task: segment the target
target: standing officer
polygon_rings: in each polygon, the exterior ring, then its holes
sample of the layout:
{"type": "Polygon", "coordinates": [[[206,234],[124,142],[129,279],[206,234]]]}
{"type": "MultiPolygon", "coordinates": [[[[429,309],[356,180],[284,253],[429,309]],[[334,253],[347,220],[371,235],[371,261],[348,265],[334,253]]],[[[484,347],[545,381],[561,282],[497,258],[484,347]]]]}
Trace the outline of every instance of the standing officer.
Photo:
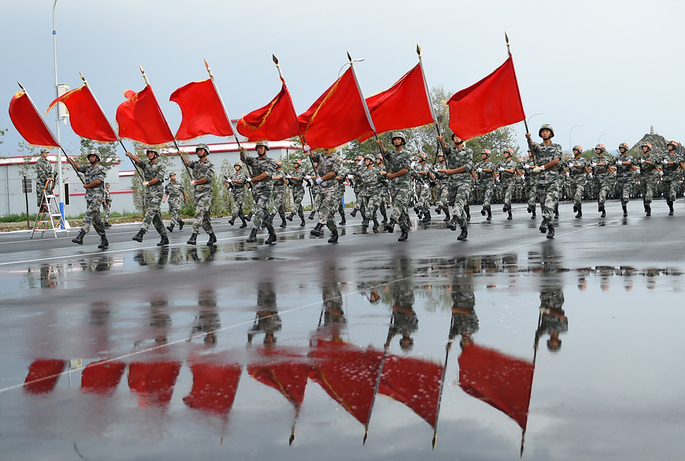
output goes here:
{"type": "Polygon", "coordinates": [[[141,242],[151,223],[152,223],[161,237],[158,246],[169,245],[169,240],[162,220],[161,209],[161,204],[164,195],[163,180],[167,171],[159,159],[159,151],[155,148],[148,148],[146,152],[149,162],[143,162],[135,155],[130,152],[126,152],[126,155],[142,169],[144,177],[143,185],[144,189],[146,208],[146,212],[140,230],[131,240],[141,242]]]}
{"type": "Polygon", "coordinates": [[[662,181],[665,196],[669,209],[669,216],[673,216],[674,212],[673,206],[676,199],[680,176],[678,169],[685,170],[683,159],[677,152],[678,148],[678,143],[674,141],[670,141],[667,146],[668,152],[662,160],[662,170],[664,175],[662,181]]]}
{"type": "Polygon", "coordinates": [[[542,139],[541,143],[533,143],[530,132],[525,134],[529,148],[533,154],[536,166],[532,171],[537,174],[537,192],[539,201],[543,209],[543,220],[539,229],[543,233],[547,232],[547,238],[554,238],[554,228],[552,223],[555,207],[558,206],[561,178],[559,171],[559,164],[562,154],[562,147],[558,144],[552,142],[552,138],[554,134],[552,126],[548,124],[543,124],[539,130],[539,135],[542,139]]]}
{"type": "Polygon", "coordinates": [[[214,178],[214,165],[207,159],[210,152],[209,147],[204,143],[200,143],[196,148],[196,154],[199,160],[188,161],[182,152],[181,157],[184,164],[192,170],[196,213],[191,236],[186,244],[196,245],[196,240],[201,226],[209,236],[207,245],[212,246],[217,242],[211,221],[210,211],[213,194],[212,182],[214,178]]]}
{"type": "Polygon", "coordinates": [[[341,169],[341,161],[337,154],[334,153],[332,148],[325,148],[323,154],[316,154],[312,152],[310,155],[317,164],[316,177],[315,182],[320,187],[321,203],[318,212],[318,222],[315,228],[310,231],[311,235],[319,237],[323,234],[322,228],[325,224],[332,234],[328,241],[330,243],[337,243],[339,236],[334,216],[335,211],[338,209],[338,191],[339,183],[336,177],[341,169]]]}
{"type": "Polygon", "coordinates": [[[185,223],[180,217],[179,212],[181,205],[181,197],[183,200],[183,204],[187,203],[187,197],[183,187],[177,180],[176,172],[172,172],[169,177],[170,181],[165,187],[165,195],[162,201],[163,204],[168,198],[169,210],[171,217],[171,222],[167,229],[169,232],[173,232],[175,225],[179,224],[179,230],[182,230],[185,223]]]}
{"type": "Polygon", "coordinates": [[[622,209],[624,218],[628,216],[627,205],[630,199],[630,192],[633,176],[633,172],[635,168],[633,164],[633,158],[627,153],[629,148],[628,143],[621,143],[619,146],[619,155],[615,160],[616,176],[616,191],[617,195],[621,200],[622,209]]]}
{"type": "Polygon", "coordinates": [[[253,175],[248,181],[253,184],[253,196],[254,198],[253,207],[255,211],[251,233],[246,242],[253,243],[257,241],[256,236],[262,226],[266,228],[269,234],[264,243],[269,245],[277,243],[277,238],[272,224],[274,207],[273,200],[273,183],[272,178],[276,172],[276,163],[270,158],[266,154],[269,149],[267,141],[260,141],[256,143],[255,148],[258,155],[256,158],[248,156],[244,147],[240,146],[240,155],[241,159],[246,165],[250,167],[253,175]]]}
{"type": "Polygon", "coordinates": [[[518,164],[512,159],[513,153],[513,149],[509,148],[504,151],[504,160],[498,164],[497,169],[498,173],[504,193],[504,204],[503,211],[508,213],[507,220],[512,220],[512,215],[511,204],[513,191],[515,186],[515,177],[518,172],[518,164]]]}
{"type": "Polygon", "coordinates": [[[466,211],[470,194],[472,189],[473,155],[473,151],[465,147],[464,142],[459,136],[453,133],[452,138],[455,145],[454,149],[446,144],[442,136],[438,136],[438,140],[441,144],[446,157],[446,164],[447,168],[438,169],[437,172],[445,174],[450,177],[450,196],[449,201],[452,207],[452,217],[461,228],[461,232],[457,238],[459,240],[465,240],[468,234],[467,225],[468,221],[466,211]]]}
{"type": "Polygon", "coordinates": [[[612,185],[613,179],[610,174],[614,171],[605,155],[606,150],[604,144],[597,144],[595,147],[596,156],[592,160],[593,173],[599,183],[598,204],[598,211],[601,212],[601,218],[606,216],[605,204],[607,196],[612,185]]]}
{"type": "Polygon", "coordinates": [[[495,167],[494,163],[490,161],[490,157],[491,151],[487,149],[483,149],[481,153],[482,157],[482,161],[477,163],[474,168],[478,176],[478,186],[481,192],[483,199],[483,207],[480,214],[484,216],[487,214],[486,220],[489,221],[492,219],[491,204],[492,197],[494,190],[494,183],[495,167]]]}
{"type": "Polygon", "coordinates": [[[88,166],[84,165],[82,166],[67,155],[67,159],[78,172],[83,173],[85,178],[83,187],[86,189],[85,196],[87,207],[86,213],[82,221],[82,226],[80,231],[76,238],[72,239],[73,243],[82,245],[84,236],[89,232],[92,225],[100,237],[101,241],[97,248],[108,249],[108,242],[103,224],[101,218],[102,199],[104,194],[104,187],[105,171],[100,162],[100,158],[97,150],[93,149],[87,156],[88,166]]]}
{"type": "Polygon", "coordinates": [[[574,158],[568,161],[569,174],[571,178],[574,197],[573,211],[576,212],[575,218],[582,218],[582,202],[584,190],[587,183],[587,177],[591,172],[587,165],[587,160],[582,157],[582,147],[578,145],[573,147],[573,152],[574,158]]]}
{"type": "Polygon", "coordinates": [[[398,241],[407,241],[410,224],[408,209],[411,198],[411,177],[410,173],[411,165],[411,154],[403,148],[407,143],[403,132],[395,132],[391,139],[395,152],[387,151],[379,139],[377,142],[380,146],[389,171],[386,176],[390,183],[393,206],[393,210],[389,222],[385,225],[387,232],[393,233],[396,222],[400,226],[401,234],[398,241]]]}
{"type": "Polygon", "coordinates": [[[36,185],[37,205],[41,213],[49,212],[48,205],[45,197],[52,194],[55,174],[52,165],[47,159],[49,151],[44,148],[40,150],[40,156],[35,165],[36,177],[36,185]]]}
{"type": "Polygon", "coordinates": [[[651,203],[653,196],[653,191],[656,185],[657,178],[661,170],[659,166],[659,159],[654,156],[651,152],[651,143],[642,143],[641,147],[643,154],[639,161],[639,176],[642,195],[643,199],[644,209],[646,216],[651,216],[651,203]]]}

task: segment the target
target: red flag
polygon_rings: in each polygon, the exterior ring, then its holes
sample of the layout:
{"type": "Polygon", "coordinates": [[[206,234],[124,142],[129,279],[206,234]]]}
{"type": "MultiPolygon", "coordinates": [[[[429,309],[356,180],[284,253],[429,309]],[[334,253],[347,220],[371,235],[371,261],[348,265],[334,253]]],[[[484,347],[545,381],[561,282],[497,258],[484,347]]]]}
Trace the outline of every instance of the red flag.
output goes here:
{"type": "Polygon", "coordinates": [[[191,363],[190,367],[193,374],[193,384],[189,395],[183,398],[184,403],[191,408],[218,415],[227,415],[232,407],[237,391],[238,384],[240,379],[242,367],[238,363],[223,364],[207,361],[201,362],[191,363]]]}
{"type": "Polygon", "coordinates": [[[33,394],[43,394],[53,391],[61,374],[67,363],[65,360],[51,359],[38,359],[31,363],[28,374],[25,381],[24,391],[33,394]]]}
{"type": "Polygon", "coordinates": [[[516,77],[512,56],[510,54],[508,59],[492,73],[473,85],[453,95],[448,102],[450,117],[449,126],[461,139],[469,139],[492,131],[500,127],[508,125],[524,120],[525,116],[516,77]]]}
{"type": "Polygon", "coordinates": [[[55,99],[49,106],[46,113],[50,111],[54,105],[60,102],[65,104],[69,112],[69,118],[71,126],[74,132],[80,136],[97,141],[104,142],[110,142],[117,141],[117,136],[93,95],[88,86],[84,86],[72,90],[55,99]]]}
{"type": "Polygon", "coordinates": [[[355,80],[352,67],[350,67],[334,84],[323,93],[305,113],[301,114],[298,118],[301,131],[311,148],[325,148],[336,147],[361,136],[373,129],[365,112],[365,107],[355,80]]]}
{"type": "Polygon", "coordinates": [[[128,99],[117,108],[116,119],[119,126],[119,135],[123,138],[135,140],[145,144],[152,145],[173,141],[174,137],[151,88],[148,84],[144,89],[137,93],[127,91],[125,95],[128,99]]]}
{"type": "Polygon", "coordinates": [[[485,402],[503,412],[516,421],[525,433],[530,401],[534,367],[533,363],[506,355],[498,351],[475,345],[470,345],[464,349],[459,358],[460,372],[459,376],[460,386],[465,392],[485,402]]]}
{"type": "Polygon", "coordinates": [[[300,135],[300,128],[291,97],[284,80],[281,78],[282,86],[281,90],[277,96],[267,105],[243,116],[237,123],[237,131],[251,142],[262,140],[278,141],[300,135]]]}
{"type": "Polygon", "coordinates": [[[176,102],[180,106],[182,113],[182,120],[175,138],[182,141],[209,134],[227,137],[234,134],[222,103],[211,78],[200,82],[193,82],[177,89],[170,95],[170,101],[176,102]]]}
{"type": "Polygon", "coordinates": [[[247,369],[249,374],[256,380],[279,391],[295,408],[298,413],[303,401],[310,367],[308,361],[289,351],[275,350],[268,348],[260,351],[264,356],[256,363],[250,364],[247,369]]]}
{"type": "Polygon", "coordinates": [[[168,405],[172,397],[174,385],[181,368],[181,362],[136,362],[129,364],[128,384],[130,389],[139,396],[139,406],[143,407],[150,405],[164,408],[168,405]]]}
{"type": "Polygon", "coordinates": [[[14,95],[10,102],[9,109],[9,115],[16,129],[27,142],[32,145],[43,146],[61,147],[60,146],[28,95],[25,91],[20,91],[14,95]]]}
{"type": "Polygon", "coordinates": [[[82,373],[81,388],[82,392],[111,396],[114,392],[120,381],[126,366],[125,362],[115,361],[99,361],[91,363],[85,367],[82,373]]]}
{"type": "MultiPolygon", "coordinates": [[[[390,88],[383,92],[367,98],[366,101],[377,132],[380,133],[392,130],[410,128],[419,126],[434,122],[430,103],[426,90],[421,64],[419,63],[402,77],[390,88]]],[[[358,139],[362,141],[372,136],[374,132],[368,132],[358,139]]]]}

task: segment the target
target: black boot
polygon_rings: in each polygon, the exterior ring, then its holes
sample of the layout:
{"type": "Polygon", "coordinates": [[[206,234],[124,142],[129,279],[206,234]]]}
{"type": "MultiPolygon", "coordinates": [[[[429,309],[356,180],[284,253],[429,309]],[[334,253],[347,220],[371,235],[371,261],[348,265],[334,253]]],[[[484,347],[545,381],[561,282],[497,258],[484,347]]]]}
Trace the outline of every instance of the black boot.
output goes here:
{"type": "Polygon", "coordinates": [[[559,212],[558,205],[559,204],[555,205],[554,214],[554,218],[557,219],[559,218],[559,212]]]}
{"type": "Polygon", "coordinates": [[[470,210],[470,206],[468,205],[465,206],[466,217],[467,221],[470,221],[471,219],[470,210]]]}
{"type": "Polygon", "coordinates": [[[530,206],[531,212],[531,219],[536,219],[536,207],[534,204],[531,208],[530,206]]]}
{"type": "Polygon", "coordinates": [[[362,233],[366,233],[368,228],[369,223],[369,219],[368,219],[365,217],[364,216],[361,224],[362,228],[362,233]]]}
{"type": "Polygon", "coordinates": [[[341,218],[342,218],[340,222],[339,221],[339,225],[345,225],[346,223],[346,218],[345,214],[341,214],[341,218]]]}
{"type": "Polygon", "coordinates": [[[350,212],[351,217],[356,217],[357,211],[358,211],[357,208],[354,208],[351,213],[350,212]]]}
{"type": "Polygon", "coordinates": [[[111,226],[109,222],[107,222],[103,224],[104,228],[111,228],[111,226]]]}
{"type": "Polygon", "coordinates": [[[667,204],[669,208],[669,216],[673,216],[674,214],[673,201],[667,201],[667,204]]]}
{"type": "Polygon", "coordinates": [[[251,211],[246,218],[247,221],[251,221],[251,220],[254,215],[254,211],[251,211]]]}
{"type": "Polygon", "coordinates": [[[652,216],[651,215],[651,207],[650,202],[645,202],[644,206],[646,215],[648,217],[652,216]]]}
{"type": "Polygon", "coordinates": [[[171,224],[170,225],[166,227],[169,232],[173,232],[174,226],[175,226],[173,223],[171,224]]]}
{"type": "Polygon", "coordinates": [[[622,203],[623,218],[628,216],[627,205],[626,203],[622,203]]]}
{"type": "Polygon", "coordinates": [[[274,229],[272,225],[266,225],[267,230],[269,234],[268,238],[266,239],[264,243],[268,245],[276,244],[277,240],[277,236],[274,229]]]}
{"type": "Polygon", "coordinates": [[[300,227],[304,227],[306,225],[304,215],[302,211],[299,211],[298,214],[301,220],[300,227]]]}
{"type": "Polygon", "coordinates": [[[315,210],[312,210],[308,218],[309,220],[313,220],[316,212],[315,210]]]}
{"type": "Polygon", "coordinates": [[[287,224],[286,225],[286,221],[285,212],[284,211],[280,211],[279,213],[280,219],[281,217],[282,222],[280,225],[281,228],[285,228],[287,224]]]}
{"type": "Polygon", "coordinates": [[[513,218],[512,213],[510,205],[507,210],[508,216],[507,215],[507,220],[512,220],[513,218]]]}
{"type": "Polygon", "coordinates": [[[247,226],[247,222],[244,215],[240,214],[239,217],[240,218],[242,222],[241,226],[238,227],[240,228],[246,228],[247,226]]]}
{"type": "Polygon", "coordinates": [[[208,246],[213,246],[217,241],[215,234],[216,233],[212,233],[210,234],[209,235],[209,239],[207,243],[208,246]]]}
{"type": "Polygon", "coordinates": [[[83,239],[86,234],[87,233],[83,230],[81,230],[77,236],[73,239],[72,238],[72,242],[77,244],[82,245],[83,243],[83,239]]]}
{"type": "Polygon", "coordinates": [[[386,231],[390,233],[393,233],[394,231],[394,226],[396,223],[397,222],[393,219],[391,219],[385,226],[386,231]]]}
{"type": "Polygon", "coordinates": [[[599,208],[599,210],[601,213],[600,217],[606,217],[606,211],[604,205],[600,205],[599,208]]]}
{"type": "Polygon", "coordinates": [[[143,241],[143,237],[146,232],[146,230],[142,229],[140,229],[136,235],[131,239],[134,241],[141,242],[143,241]]]}
{"type": "Polygon", "coordinates": [[[581,218],[582,216],[582,205],[577,205],[576,207],[577,215],[576,213],[575,218],[581,218]]]}
{"type": "Polygon", "coordinates": [[[337,243],[339,235],[337,229],[333,229],[332,231],[331,229],[331,236],[328,240],[328,243],[337,243]]]}
{"type": "Polygon", "coordinates": [[[105,249],[107,249],[109,245],[108,242],[107,236],[103,234],[99,237],[101,238],[100,245],[99,243],[98,248],[105,249]]]}
{"type": "Polygon", "coordinates": [[[183,228],[185,224],[186,223],[182,220],[180,220],[179,223],[179,230],[180,232],[183,228]]]}
{"type": "Polygon", "coordinates": [[[466,240],[468,235],[467,227],[466,226],[462,226],[464,227],[461,227],[461,232],[457,238],[457,240],[466,240]]]}
{"type": "Polygon", "coordinates": [[[383,219],[381,222],[382,224],[386,224],[388,222],[386,210],[384,205],[382,203],[379,209],[380,211],[380,212],[383,217],[383,219]]]}
{"type": "Polygon", "coordinates": [[[486,215],[486,206],[484,205],[481,210],[481,215],[484,216],[486,215]]]}
{"type": "Polygon", "coordinates": [[[165,234],[161,236],[161,240],[157,243],[157,246],[162,246],[169,245],[169,240],[167,235],[165,234]]]}
{"type": "Polygon", "coordinates": [[[424,215],[423,223],[428,223],[431,221],[431,217],[430,210],[428,209],[426,209],[424,215]]]}
{"type": "Polygon", "coordinates": [[[398,237],[398,241],[403,242],[401,241],[406,241],[408,238],[408,231],[404,230],[401,230],[401,234],[399,238],[398,237]]]}
{"type": "Polygon", "coordinates": [[[539,228],[540,232],[543,233],[547,232],[548,230],[548,223],[547,218],[543,218],[542,222],[539,228]]]}
{"type": "Polygon", "coordinates": [[[257,240],[256,236],[257,236],[258,229],[257,228],[253,228],[251,231],[250,235],[247,239],[246,242],[249,243],[255,243],[257,240]]]}
{"type": "Polygon", "coordinates": [[[293,216],[294,218],[295,213],[294,211],[290,211],[292,212],[287,216],[287,220],[289,221],[293,221],[293,216]]]}
{"type": "Polygon", "coordinates": [[[188,241],[187,240],[187,244],[192,245],[196,245],[196,241],[198,234],[196,233],[192,233],[188,241]]]}
{"type": "Polygon", "coordinates": [[[228,221],[230,225],[234,225],[236,217],[237,216],[232,216],[230,220],[228,221]]]}
{"type": "Polygon", "coordinates": [[[441,206],[437,206],[434,211],[435,211],[436,214],[441,214],[442,210],[441,206]]]}
{"type": "Polygon", "coordinates": [[[444,211],[445,215],[444,222],[449,222],[450,220],[450,215],[449,208],[446,206],[445,206],[441,208],[444,211]]]}
{"type": "Polygon", "coordinates": [[[323,224],[319,223],[318,222],[314,229],[310,230],[310,235],[317,237],[321,237],[323,235],[323,231],[322,230],[323,224]]]}
{"type": "Polygon", "coordinates": [[[549,239],[555,238],[554,237],[555,234],[554,229],[552,223],[548,223],[548,226],[546,238],[549,239]]]}
{"type": "Polygon", "coordinates": [[[488,204],[487,209],[487,215],[486,219],[487,221],[491,221],[492,217],[491,208],[488,204]]]}
{"type": "Polygon", "coordinates": [[[573,208],[573,212],[577,212],[578,210],[578,205],[574,203],[573,208]]]}
{"type": "Polygon", "coordinates": [[[449,229],[453,231],[456,231],[456,216],[452,216],[451,220],[448,222],[447,227],[449,229]]]}
{"type": "Polygon", "coordinates": [[[379,233],[379,223],[377,219],[375,217],[373,220],[374,225],[372,229],[374,233],[379,233]]]}

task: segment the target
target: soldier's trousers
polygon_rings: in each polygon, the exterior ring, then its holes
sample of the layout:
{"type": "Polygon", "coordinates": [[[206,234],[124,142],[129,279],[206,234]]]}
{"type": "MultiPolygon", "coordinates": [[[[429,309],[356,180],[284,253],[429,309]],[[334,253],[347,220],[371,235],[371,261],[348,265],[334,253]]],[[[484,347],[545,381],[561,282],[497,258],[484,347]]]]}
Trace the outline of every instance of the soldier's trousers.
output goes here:
{"type": "Polygon", "coordinates": [[[435,205],[441,207],[445,207],[449,205],[449,190],[450,192],[449,182],[445,181],[439,181],[437,186],[436,193],[436,198],[435,205]]]}
{"type": "Polygon", "coordinates": [[[607,196],[612,186],[612,178],[607,176],[598,178],[599,182],[599,186],[598,201],[599,205],[603,206],[605,204],[607,196]]]}
{"type": "Polygon", "coordinates": [[[209,234],[214,232],[210,217],[210,212],[212,197],[211,193],[198,196],[196,194],[195,201],[196,213],[191,232],[198,235],[200,227],[209,234]]]}
{"type": "Polygon", "coordinates": [[[245,194],[244,190],[237,192],[234,188],[232,195],[233,199],[233,203],[232,216],[241,216],[245,213],[243,211],[244,205],[245,194]]]}
{"type": "Polygon", "coordinates": [[[111,210],[111,200],[108,200],[108,201],[107,205],[103,205],[103,213],[104,223],[108,223],[109,221],[111,210]]]}
{"type": "Polygon", "coordinates": [[[585,188],[587,182],[585,178],[579,178],[573,180],[574,194],[573,193],[574,200],[574,204],[578,206],[582,206],[583,195],[585,188]]]}
{"type": "Polygon", "coordinates": [[[542,208],[542,215],[547,221],[551,221],[553,217],[555,209],[559,201],[560,188],[562,183],[561,181],[552,181],[550,182],[538,183],[537,188],[537,196],[542,208]]]}
{"type": "Polygon", "coordinates": [[[363,205],[364,217],[370,221],[374,219],[377,211],[381,204],[381,198],[379,194],[372,194],[367,196],[363,196],[363,205]]]}
{"type": "Polygon", "coordinates": [[[621,204],[627,204],[630,200],[630,190],[632,182],[630,178],[618,178],[616,184],[616,194],[621,200],[621,204]]]}
{"type": "Polygon", "coordinates": [[[410,221],[408,211],[411,198],[411,183],[405,180],[401,180],[393,184],[394,195],[392,196],[393,208],[390,219],[398,223],[402,232],[408,232],[410,228],[410,221]]]}
{"type": "Polygon", "coordinates": [[[253,218],[253,228],[260,230],[262,227],[271,226],[273,217],[274,207],[272,193],[269,191],[262,193],[254,192],[254,199],[255,201],[253,207],[256,210],[253,218]]]}
{"type": "Polygon", "coordinates": [[[166,230],[163,224],[161,212],[161,204],[163,196],[161,194],[146,191],[145,197],[147,208],[146,213],[141,226],[141,229],[147,231],[149,227],[152,223],[160,235],[166,235],[166,230]]]}
{"type": "Polygon", "coordinates": [[[336,223],[334,217],[340,203],[338,199],[338,193],[336,190],[326,191],[321,194],[321,204],[318,213],[318,223],[327,226],[329,230],[333,231],[337,229],[336,223]]]}
{"type": "Polygon", "coordinates": [[[676,179],[665,179],[662,181],[663,191],[664,195],[667,201],[675,202],[677,195],[679,185],[679,181],[676,179]]]}
{"type": "Polygon", "coordinates": [[[502,180],[501,184],[504,191],[504,204],[510,206],[511,204],[513,192],[514,190],[515,182],[512,177],[512,179],[508,179],[502,180]]]}
{"type": "Polygon", "coordinates": [[[489,180],[484,180],[484,182],[480,184],[480,188],[482,192],[483,196],[483,207],[488,209],[491,205],[491,202],[494,191],[494,184],[492,180],[488,179],[489,180]]]}
{"type": "Polygon", "coordinates": [[[455,192],[454,198],[454,202],[451,209],[452,216],[456,219],[457,223],[460,227],[466,227],[467,223],[466,214],[466,207],[467,207],[472,188],[470,182],[464,182],[460,183],[454,183],[453,188],[455,192]]]}
{"type": "Polygon", "coordinates": [[[652,174],[645,175],[640,175],[640,185],[644,204],[645,203],[651,203],[653,196],[653,191],[656,185],[656,177],[652,174]]]}
{"type": "Polygon", "coordinates": [[[102,197],[95,197],[87,199],[87,207],[85,215],[82,221],[82,230],[87,233],[90,231],[91,226],[94,227],[99,236],[105,235],[105,229],[101,217],[102,197]]]}
{"type": "Polygon", "coordinates": [[[527,203],[529,208],[533,208],[536,206],[537,194],[537,186],[535,183],[525,184],[525,191],[527,198],[527,203]]]}
{"type": "Polygon", "coordinates": [[[305,192],[304,187],[292,188],[293,203],[293,207],[292,212],[299,215],[303,211],[302,202],[304,198],[305,192]]]}
{"type": "Polygon", "coordinates": [[[180,207],[180,200],[169,200],[169,212],[171,216],[171,225],[174,226],[179,225],[181,220],[179,215],[180,207]]]}

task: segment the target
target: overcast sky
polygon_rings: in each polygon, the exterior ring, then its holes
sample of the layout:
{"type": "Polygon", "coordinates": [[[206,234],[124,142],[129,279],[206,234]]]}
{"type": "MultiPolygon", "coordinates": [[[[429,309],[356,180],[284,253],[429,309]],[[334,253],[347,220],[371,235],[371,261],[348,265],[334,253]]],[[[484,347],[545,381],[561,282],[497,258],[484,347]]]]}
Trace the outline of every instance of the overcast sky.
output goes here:
{"type": "MultiPolygon", "coordinates": [[[[573,126],[571,143],[590,148],[600,140],[613,153],[620,142],[636,143],[652,126],[667,139],[685,141],[681,112],[685,104],[682,88],[685,2],[674,0],[479,1],[433,0],[229,0],[57,0],[56,11],[58,81],[80,87],[79,71],[84,73],[111,122],[127,88],[138,91],[145,86],[137,65],[142,64],[174,133],[180,121],[180,109],[167,98],[178,86],[207,78],[202,59],[208,61],[232,119],[267,104],[279,90],[279,79],[270,55],[278,56],[298,114],[304,111],[336,79],[349,51],[354,59],[366,58],[355,66],[365,95],[386,89],[417,63],[416,44],[420,44],[429,87],[441,86],[453,93],[470,85],[494,70],[506,59],[505,30],[509,35],[524,106],[534,135],[542,122],[554,125],[557,142],[569,149],[569,132],[573,126]]],[[[9,128],[0,147],[0,155],[15,155],[19,137],[6,112],[20,80],[42,112],[54,98],[52,16],[53,0],[2,1],[0,20],[0,87],[5,109],[0,112],[0,129],[9,128]]],[[[69,127],[61,127],[62,143],[69,152],[78,150],[78,140],[69,127]]],[[[523,123],[516,125],[518,142],[524,147],[523,123]]],[[[55,124],[53,111],[45,117],[53,131],[55,124]]]]}

